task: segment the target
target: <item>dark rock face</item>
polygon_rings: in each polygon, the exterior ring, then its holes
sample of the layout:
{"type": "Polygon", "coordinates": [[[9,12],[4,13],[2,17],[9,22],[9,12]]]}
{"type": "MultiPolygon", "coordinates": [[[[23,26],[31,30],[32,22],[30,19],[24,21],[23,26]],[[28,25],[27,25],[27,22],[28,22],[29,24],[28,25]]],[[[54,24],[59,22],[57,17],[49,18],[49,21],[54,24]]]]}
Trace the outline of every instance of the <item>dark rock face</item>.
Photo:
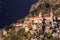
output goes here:
{"type": "Polygon", "coordinates": [[[44,9],[52,7],[54,11],[55,10],[58,8],[60,8],[60,0],[39,0],[34,4],[33,4],[29,12],[31,12],[37,10],[44,9]]]}
{"type": "Polygon", "coordinates": [[[31,5],[37,1],[35,0],[0,0],[0,26],[12,23],[13,22],[15,22],[19,19],[23,18],[27,15],[28,15],[29,10],[31,5]]]}

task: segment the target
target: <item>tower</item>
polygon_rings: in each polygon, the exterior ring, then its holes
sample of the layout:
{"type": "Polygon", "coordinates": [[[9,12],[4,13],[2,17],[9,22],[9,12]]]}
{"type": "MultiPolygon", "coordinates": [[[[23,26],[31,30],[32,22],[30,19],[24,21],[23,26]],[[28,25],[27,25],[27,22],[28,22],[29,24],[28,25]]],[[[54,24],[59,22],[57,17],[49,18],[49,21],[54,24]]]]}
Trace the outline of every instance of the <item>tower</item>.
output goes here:
{"type": "Polygon", "coordinates": [[[53,28],[53,9],[51,7],[50,11],[50,15],[52,26],[53,28]]]}
{"type": "Polygon", "coordinates": [[[40,11],[38,16],[41,18],[42,18],[42,11],[40,11]]]}
{"type": "Polygon", "coordinates": [[[38,17],[39,15],[39,20],[42,24],[43,20],[43,14],[42,10],[40,11],[38,17]]]}

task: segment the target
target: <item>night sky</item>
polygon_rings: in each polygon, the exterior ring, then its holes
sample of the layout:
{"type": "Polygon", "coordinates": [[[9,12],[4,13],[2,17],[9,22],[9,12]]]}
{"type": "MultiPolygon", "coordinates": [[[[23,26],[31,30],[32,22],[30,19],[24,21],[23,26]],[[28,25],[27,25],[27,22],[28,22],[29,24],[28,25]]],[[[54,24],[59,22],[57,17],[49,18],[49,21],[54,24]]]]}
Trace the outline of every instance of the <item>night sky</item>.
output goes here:
{"type": "Polygon", "coordinates": [[[23,18],[27,15],[28,15],[29,10],[32,4],[36,2],[38,0],[0,0],[0,27],[4,26],[2,25],[7,25],[13,23],[11,22],[15,22],[19,19],[23,18]]]}

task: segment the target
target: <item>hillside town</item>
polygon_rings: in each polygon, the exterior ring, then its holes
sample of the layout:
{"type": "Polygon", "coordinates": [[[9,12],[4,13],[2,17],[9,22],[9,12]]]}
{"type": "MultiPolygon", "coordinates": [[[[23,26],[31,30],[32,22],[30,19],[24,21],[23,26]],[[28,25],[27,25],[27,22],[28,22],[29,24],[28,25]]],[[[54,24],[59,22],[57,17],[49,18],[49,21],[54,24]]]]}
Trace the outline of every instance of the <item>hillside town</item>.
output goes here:
{"type": "Polygon", "coordinates": [[[49,15],[47,16],[43,14],[42,9],[38,14],[38,15],[31,16],[27,17],[25,17],[23,21],[18,21],[17,23],[13,23],[10,27],[13,27],[7,30],[5,29],[1,29],[4,30],[0,32],[0,35],[2,32],[2,35],[0,37],[2,37],[2,40],[13,40],[18,40],[19,39],[14,37],[13,39],[13,36],[19,37],[17,36],[19,36],[19,34],[19,32],[21,37],[23,38],[20,38],[19,40],[47,40],[51,39],[49,40],[55,40],[54,38],[56,38],[56,40],[59,40],[60,40],[60,16],[53,15],[55,14],[52,8],[51,7],[49,15]],[[12,35],[12,38],[9,38],[9,36],[11,36],[12,35]],[[26,36],[27,36],[27,37],[26,38],[26,36]]]}
{"type": "MultiPolygon", "coordinates": [[[[59,5],[58,8],[55,9],[55,6],[54,7],[50,7],[50,4],[49,7],[47,7],[47,9],[46,9],[46,6],[44,6],[45,4],[43,5],[41,4],[42,6],[41,7],[39,6],[40,5],[40,1],[42,4],[44,2],[46,3],[47,0],[43,0],[43,2],[41,2],[42,0],[39,0],[38,2],[32,5],[31,9],[29,10],[29,15],[22,19],[18,20],[16,23],[13,23],[11,25],[8,26],[8,25],[7,26],[4,26],[6,28],[0,29],[0,40],[60,40],[60,8],[59,8],[59,5]],[[41,9],[41,8],[43,8],[41,9]],[[40,8],[39,8],[40,7],[40,8]],[[45,7],[45,8],[44,7],[45,7]],[[45,9],[46,9],[46,10],[45,9]]],[[[49,0],[49,4],[51,0],[49,0]]],[[[57,2],[57,4],[60,4],[57,2]]],[[[55,3],[56,1],[54,1],[55,3]]],[[[52,4],[53,5],[54,3],[52,4]]],[[[60,1],[59,1],[60,2],[60,1]]]]}

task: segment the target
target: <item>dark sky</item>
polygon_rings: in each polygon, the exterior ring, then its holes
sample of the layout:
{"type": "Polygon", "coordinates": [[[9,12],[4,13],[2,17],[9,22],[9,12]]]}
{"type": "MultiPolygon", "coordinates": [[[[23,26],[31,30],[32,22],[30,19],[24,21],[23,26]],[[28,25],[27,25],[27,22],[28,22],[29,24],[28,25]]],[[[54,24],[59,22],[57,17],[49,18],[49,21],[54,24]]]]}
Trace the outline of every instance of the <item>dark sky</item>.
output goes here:
{"type": "Polygon", "coordinates": [[[21,18],[26,17],[24,16],[28,15],[29,10],[32,4],[36,2],[38,0],[0,0],[0,27],[3,25],[11,24],[11,23],[16,21],[21,18]]]}

